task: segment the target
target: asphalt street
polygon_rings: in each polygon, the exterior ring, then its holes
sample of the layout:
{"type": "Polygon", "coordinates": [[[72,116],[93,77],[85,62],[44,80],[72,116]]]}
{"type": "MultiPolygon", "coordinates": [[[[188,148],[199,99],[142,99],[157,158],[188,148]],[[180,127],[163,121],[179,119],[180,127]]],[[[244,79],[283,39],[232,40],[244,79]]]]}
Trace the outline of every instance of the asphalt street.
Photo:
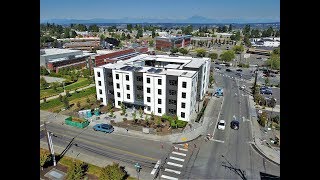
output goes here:
{"type": "Polygon", "coordinates": [[[275,175],[280,176],[280,167],[270,162],[254,150],[251,145],[252,141],[248,107],[246,95],[243,96],[239,88],[243,83],[239,82],[238,86],[235,80],[224,76],[216,76],[218,86],[224,87],[224,98],[222,108],[222,110],[218,119],[212,119],[213,123],[209,128],[207,133],[210,134],[214,133],[212,140],[206,142],[203,140],[199,140],[199,151],[192,165],[191,171],[188,178],[193,179],[260,179],[260,172],[262,172],[275,175]],[[230,128],[230,123],[233,119],[233,115],[239,120],[240,124],[239,130],[234,130],[230,128]],[[217,130],[217,120],[224,119],[226,122],[226,130],[217,130]]]}
{"type": "MultiPolygon", "coordinates": [[[[101,132],[95,131],[91,128],[79,129],[65,125],[51,123],[47,125],[47,130],[51,132],[55,135],[52,138],[54,145],[65,148],[69,151],[75,151],[86,154],[89,156],[96,156],[100,157],[102,161],[120,161],[124,165],[133,167],[137,161],[142,167],[141,171],[150,174],[154,166],[159,159],[164,160],[172,150],[172,144],[163,143],[163,148],[161,148],[161,143],[159,142],[142,139],[139,139],[134,137],[117,135],[113,134],[106,134],[101,132]]],[[[42,131],[40,131],[40,141],[46,142],[46,139],[42,131]]]]}

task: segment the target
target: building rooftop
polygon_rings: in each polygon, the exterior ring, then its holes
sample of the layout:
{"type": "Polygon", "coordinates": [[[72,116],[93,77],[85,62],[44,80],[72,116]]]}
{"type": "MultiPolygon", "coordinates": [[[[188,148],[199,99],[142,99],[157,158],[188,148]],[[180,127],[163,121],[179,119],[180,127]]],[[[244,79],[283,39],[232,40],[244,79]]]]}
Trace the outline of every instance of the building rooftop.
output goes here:
{"type": "Polygon", "coordinates": [[[173,69],[177,69],[182,65],[176,64],[169,64],[165,66],[164,67],[164,68],[173,69]]]}
{"type": "Polygon", "coordinates": [[[54,48],[50,48],[48,49],[41,49],[40,52],[41,56],[49,56],[53,55],[62,54],[76,52],[81,52],[81,50],[76,50],[66,49],[54,48]]]}
{"type": "Polygon", "coordinates": [[[190,62],[185,65],[184,67],[193,68],[197,68],[201,67],[202,64],[205,63],[206,60],[209,60],[209,58],[193,58],[190,62]]]}
{"type": "Polygon", "coordinates": [[[65,60],[74,59],[85,57],[90,56],[90,54],[84,54],[80,55],[76,55],[71,57],[72,58],[66,57],[59,58],[49,59],[48,62],[52,62],[50,63],[54,62],[65,61],[65,60]]]}

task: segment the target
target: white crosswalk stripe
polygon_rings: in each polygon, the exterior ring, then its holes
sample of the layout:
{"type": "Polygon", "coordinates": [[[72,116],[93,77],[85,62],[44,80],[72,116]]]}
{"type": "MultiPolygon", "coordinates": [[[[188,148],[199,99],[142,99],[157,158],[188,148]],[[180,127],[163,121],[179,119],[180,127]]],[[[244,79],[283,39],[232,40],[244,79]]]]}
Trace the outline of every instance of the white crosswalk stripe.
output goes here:
{"type": "Polygon", "coordinates": [[[165,175],[161,175],[161,178],[163,178],[171,180],[178,180],[178,178],[176,178],[169,176],[165,175]]]}
{"type": "Polygon", "coordinates": [[[170,169],[167,169],[167,168],[163,171],[172,172],[177,174],[181,174],[181,172],[179,171],[174,170],[170,169]]]}
{"type": "Polygon", "coordinates": [[[188,150],[189,149],[181,148],[174,146],[175,149],[185,151],[187,152],[188,150]]]}
{"type": "Polygon", "coordinates": [[[170,165],[178,167],[183,167],[183,165],[170,162],[167,162],[168,165],[170,165]]]}
{"type": "Polygon", "coordinates": [[[175,154],[182,156],[186,156],[186,154],[173,151],[172,153],[175,154]]]}
{"type": "Polygon", "coordinates": [[[184,159],[179,158],[171,156],[168,158],[179,161],[184,162],[184,159]]]}

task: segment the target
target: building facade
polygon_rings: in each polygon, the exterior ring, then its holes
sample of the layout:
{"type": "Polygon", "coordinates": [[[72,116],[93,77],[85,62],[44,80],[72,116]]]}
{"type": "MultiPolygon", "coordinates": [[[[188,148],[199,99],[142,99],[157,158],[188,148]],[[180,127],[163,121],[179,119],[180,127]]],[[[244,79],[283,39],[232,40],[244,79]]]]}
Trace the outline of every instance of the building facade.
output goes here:
{"type": "Polygon", "coordinates": [[[191,35],[185,35],[183,36],[160,36],[155,38],[155,46],[157,50],[168,51],[173,48],[183,48],[187,46],[191,43],[191,35]]]}
{"type": "Polygon", "coordinates": [[[180,120],[189,121],[192,114],[198,112],[197,101],[202,101],[207,90],[210,68],[210,58],[175,57],[156,55],[157,56],[143,54],[125,61],[112,64],[108,64],[94,68],[97,97],[105,106],[109,102],[113,104],[116,108],[120,108],[123,103],[126,107],[138,109],[142,108],[146,114],[154,114],[158,116],[165,114],[173,116],[176,115],[180,120]]]}

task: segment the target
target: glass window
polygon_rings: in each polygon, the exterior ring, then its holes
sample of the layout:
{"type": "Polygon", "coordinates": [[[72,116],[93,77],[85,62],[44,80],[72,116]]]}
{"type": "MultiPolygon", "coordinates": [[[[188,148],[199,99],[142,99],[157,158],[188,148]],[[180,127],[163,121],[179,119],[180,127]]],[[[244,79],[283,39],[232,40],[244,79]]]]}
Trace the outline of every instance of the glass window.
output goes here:
{"type": "Polygon", "coordinates": [[[100,88],[99,90],[99,94],[102,94],[102,90],[100,88]]]}
{"type": "Polygon", "coordinates": [[[130,94],[127,94],[127,99],[130,99],[130,94]]]}
{"type": "Polygon", "coordinates": [[[158,95],[161,95],[162,93],[161,89],[158,89],[158,95]]]}
{"type": "Polygon", "coordinates": [[[118,90],[119,88],[120,90],[120,84],[118,83],[116,85],[118,90]]]}
{"type": "Polygon", "coordinates": [[[187,82],[182,82],[182,87],[185,88],[186,88],[187,84],[187,82]]]}
{"type": "Polygon", "coordinates": [[[126,75],[126,81],[129,81],[129,75],[126,75]]]}
{"type": "Polygon", "coordinates": [[[158,99],[158,104],[161,104],[162,102],[162,100],[160,99],[158,99]]]}
{"type": "Polygon", "coordinates": [[[98,85],[101,86],[101,81],[98,81],[98,85]]]}
{"type": "Polygon", "coordinates": [[[97,76],[100,77],[101,76],[100,72],[97,72],[97,76]]]}
{"type": "Polygon", "coordinates": [[[117,97],[120,97],[120,92],[117,92],[117,97]]]}
{"type": "Polygon", "coordinates": [[[147,88],[147,93],[150,93],[150,88],[147,88]]]}
{"type": "Polygon", "coordinates": [[[147,111],[150,111],[151,109],[151,107],[149,106],[147,106],[147,111]]]}
{"type": "Polygon", "coordinates": [[[181,117],[184,118],[185,118],[185,113],[183,112],[181,112],[181,117]]]}
{"type": "Polygon", "coordinates": [[[130,90],[130,85],[126,85],[126,89],[129,90],[130,90]]]}
{"type": "Polygon", "coordinates": [[[143,86],[137,86],[137,90],[142,91],[143,91],[143,86]]]}
{"type": "Polygon", "coordinates": [[[161,113],[161,108],[158,108],[158,113],[161,113]]]}
{"type": "Polygon", "coordinates": [[[162,79],[158,79],[158,85],[161,85],[162,83],[162,79]]]}
{"type": "Polygon", "coordinates": [[[181,108],[185,108],[185,103],[182,102],[181,104],[181,108]]]}
{"type": "Polygon", "coordinates": [[[149,96],[148,98],[147,96],[147,102],[150,102],[151,101],[149,96]]]}
{"type": "Polygon", "coordinates": [[[119,79],[119,74],[116,74],[116,79],[119,79]]]}
{"type": "Polygon", "coordinates": [[[147,83],[150,83],[150,78],[147,78],[147,83]]]}
{"type": "Polygon", "coordinates": [[[186,98],[186,93],[182,92],[182,98],[186,98]]]}

